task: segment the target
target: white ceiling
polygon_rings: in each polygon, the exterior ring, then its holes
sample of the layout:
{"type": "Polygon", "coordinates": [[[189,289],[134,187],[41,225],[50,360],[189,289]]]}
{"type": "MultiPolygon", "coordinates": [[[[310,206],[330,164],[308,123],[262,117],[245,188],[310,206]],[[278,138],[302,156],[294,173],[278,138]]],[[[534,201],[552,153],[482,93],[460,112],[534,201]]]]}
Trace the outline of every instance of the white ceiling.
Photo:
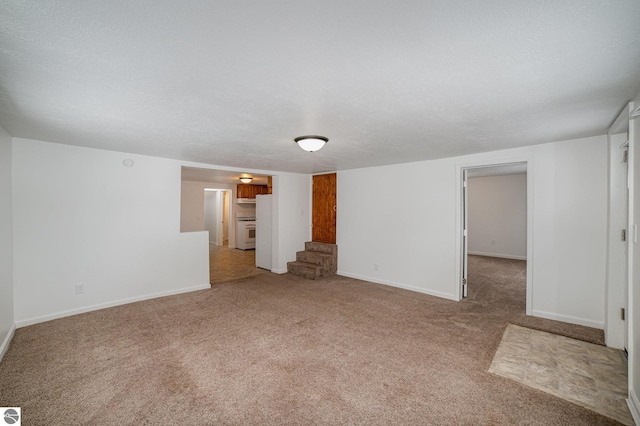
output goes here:
{"type": "Polygon", "coordinates": [[[349,0],[191,1],[3,0],[0,5],[0,125],[14,136],[241,168],[311,173],[438,158],[603,134],[624,104],[640,90],[640,0],[535,0],[456,1],[452,0],[349,0]],[[331,138],[323,150],[308,154],[294,145],[293,137],[315,133],[331,138]]]}

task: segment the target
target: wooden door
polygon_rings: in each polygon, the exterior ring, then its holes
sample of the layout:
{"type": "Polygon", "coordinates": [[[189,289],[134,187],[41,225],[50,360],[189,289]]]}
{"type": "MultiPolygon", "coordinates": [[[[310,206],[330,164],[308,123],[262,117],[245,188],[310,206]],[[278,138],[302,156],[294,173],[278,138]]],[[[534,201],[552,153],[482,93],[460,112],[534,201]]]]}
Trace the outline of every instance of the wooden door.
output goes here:
{"type": "Polygon", "coordinates": [[[336,174],[313,175],[312,216],[312,241],[321,242],[336,244],[336,216],[337,212],[336,199],[336,174]]]}

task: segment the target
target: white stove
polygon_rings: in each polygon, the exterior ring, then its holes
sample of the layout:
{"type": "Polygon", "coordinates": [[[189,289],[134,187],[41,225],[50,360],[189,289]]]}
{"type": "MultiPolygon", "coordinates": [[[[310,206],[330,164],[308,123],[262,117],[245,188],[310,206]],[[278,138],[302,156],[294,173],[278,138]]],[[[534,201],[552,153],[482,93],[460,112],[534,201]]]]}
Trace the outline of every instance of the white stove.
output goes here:
{"type": "Polygon", "coordinates": [[[254,214],[248,213],[236,213],[236,248],[243,250],[255,249],[256,218],[254,214]]]}

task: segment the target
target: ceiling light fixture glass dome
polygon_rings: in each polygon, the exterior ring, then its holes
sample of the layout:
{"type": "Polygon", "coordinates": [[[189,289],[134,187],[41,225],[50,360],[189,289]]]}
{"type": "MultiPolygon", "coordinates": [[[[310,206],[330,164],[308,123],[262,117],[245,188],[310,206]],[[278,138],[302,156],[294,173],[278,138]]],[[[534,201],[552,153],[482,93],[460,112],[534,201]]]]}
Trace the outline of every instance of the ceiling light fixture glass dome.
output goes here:
{"type": "Polygon", "coordinates": [[[301,136],[294,139],[295,142],[304,150],[310,152],[316,151],[320,149],[328,142],[328,138],[323,136],[313,135],[309,135],[305,136],[301,136]]]}

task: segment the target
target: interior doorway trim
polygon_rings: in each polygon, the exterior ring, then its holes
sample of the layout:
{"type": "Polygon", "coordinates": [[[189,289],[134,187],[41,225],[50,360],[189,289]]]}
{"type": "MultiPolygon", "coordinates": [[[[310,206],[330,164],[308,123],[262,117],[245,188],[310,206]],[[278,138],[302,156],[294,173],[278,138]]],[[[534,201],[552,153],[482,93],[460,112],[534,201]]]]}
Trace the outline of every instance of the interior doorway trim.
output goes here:
{"type": "Polygon", "coordinates": [[[462,271],[464,260],[463,234],[464,218],[464,204],[463,200],[464,194],[463,185],[464,181],[463,176],[465,170],[520,164],[526,164],[527,172],[526,196],[527,198],[527,239],[526,270],[526,315],[532,315],[533,307],[533,296],[534,292],[533,283],[533,252],[534,247],[533,230],[533,175],[533,162],[531,156],[522,156],[520,157],[513,157],[497,160],[490,159],[456,164],[456,273],[455,300],[462,300],[463,294],[462,271]]]}
{"type": "MultiPolygon", "coordinates": [[[[221,220],[218,220],[216,224],[216,246],[224,246],[224,227],[227,231],[229,248],[235,248],[235,245],[231,243],[232,241],[232,232],[235,236],[235,222],[232,218],[232,190],[225,188],[206,187],[203,192],[215,192],[217,197],[217,205],[216,218],[223,220],[225,215],[227,216],[227,220],[223,225],[221,220]],[[225,207],[225,196],[227,200],[227,203],[225,207]]],[[[206,211],[206,204],[205,206],[205,213],[206,211]]]]}

